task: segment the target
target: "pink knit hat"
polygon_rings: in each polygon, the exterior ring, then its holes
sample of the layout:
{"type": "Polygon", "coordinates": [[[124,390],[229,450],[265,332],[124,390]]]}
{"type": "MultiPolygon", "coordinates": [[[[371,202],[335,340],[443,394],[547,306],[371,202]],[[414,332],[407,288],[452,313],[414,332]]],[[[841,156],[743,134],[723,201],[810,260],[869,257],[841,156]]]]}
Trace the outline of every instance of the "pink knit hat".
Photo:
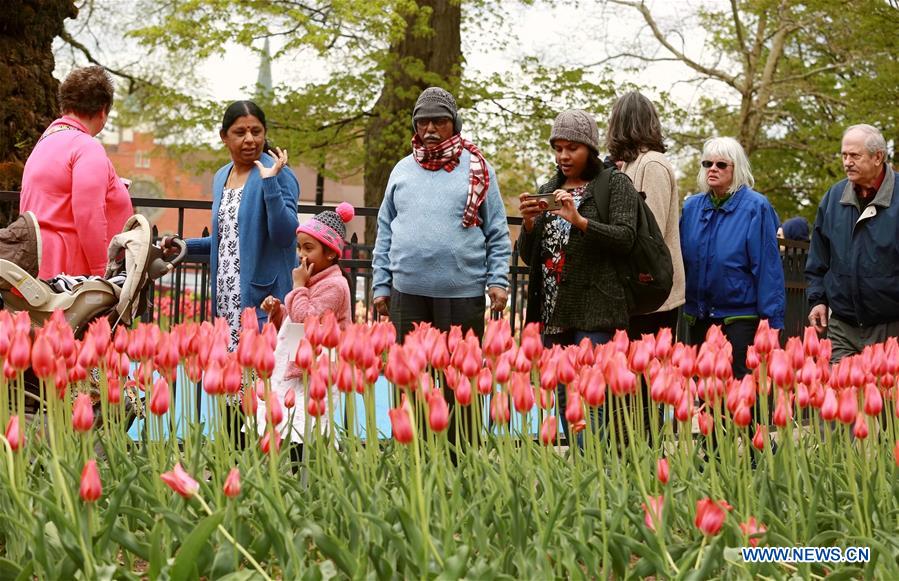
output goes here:
{"type": "Polygon", "coordinates": [[[334,211],[323,211],[296,229],[297,234],[303,232],[313,237],[327,247],[335,251],[339,256],[342,252],[346,235],[346,223],[353,219],[355,214],[353,206],[346,202],[341,202],[334,211]]]}

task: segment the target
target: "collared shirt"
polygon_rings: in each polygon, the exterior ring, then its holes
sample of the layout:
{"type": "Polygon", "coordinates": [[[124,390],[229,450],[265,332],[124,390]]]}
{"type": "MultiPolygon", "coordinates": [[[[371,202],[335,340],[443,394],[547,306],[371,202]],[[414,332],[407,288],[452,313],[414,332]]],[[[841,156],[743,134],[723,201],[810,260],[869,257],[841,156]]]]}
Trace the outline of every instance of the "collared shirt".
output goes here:
{"type": "Polygon", "coordinates": [[[852,185],[860,205],[863,207],[870,203],[874,198],[879,190],[886,176],[886,168],[884,164],[877,180],[872,187],[864,187],[858,184],[854,183],[852,185]]]}

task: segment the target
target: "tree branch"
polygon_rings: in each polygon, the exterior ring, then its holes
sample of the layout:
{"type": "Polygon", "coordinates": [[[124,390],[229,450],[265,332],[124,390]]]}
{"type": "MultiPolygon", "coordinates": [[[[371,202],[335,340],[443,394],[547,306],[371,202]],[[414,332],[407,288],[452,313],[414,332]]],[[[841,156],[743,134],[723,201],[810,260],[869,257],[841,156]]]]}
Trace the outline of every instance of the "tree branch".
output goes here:
{"type": "Polygon", "coordinates": [[[608,0],[612,3],[630,7],[639,11],[650,28],[657,41],[670,52],[679,60],[691,68],[704,75],[714,78],[723,82],[740,92],[743,93],[743,88],[739,86],[735,76],[713,67],[707,67],[693,60],[684,53],[673,46],[665,35],[660,29],[652,14],[642,1],[638,2],[631,0],[608,0]]]}
{"type": "Polygon", "coordinates": [[[101,66],[112,74],[130,81],[131,85],[130,89],[133,90],[135,86],[146,85],[154,86],[150,82],[120,70],[109,67],[97,60],[91,53],[88,48],[71,36],[69,32],[64,29],[60,34],[60,38],[72,47],[82,53],[90,63],[101,66]]]}

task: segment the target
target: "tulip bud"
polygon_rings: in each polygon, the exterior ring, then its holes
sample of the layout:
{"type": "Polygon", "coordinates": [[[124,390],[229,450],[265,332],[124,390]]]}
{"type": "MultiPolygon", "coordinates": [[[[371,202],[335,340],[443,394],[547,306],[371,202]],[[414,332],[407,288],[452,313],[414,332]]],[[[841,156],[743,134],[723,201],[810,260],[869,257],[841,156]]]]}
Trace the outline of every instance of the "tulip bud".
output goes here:
{"type": "Polygon", "coordinates": [[[284,397],[284,407],[287,409],[291,409],[295,407],[296,403],[296,394],[295,390],[291,388],[286,393],[284,397]]]}
{"type": "Polygon", "coordinates": [[[855,420],[853,431],[855,437],[861,440],[865,439],[869,434],[869,429],[867,423],[867,418],[863,412],[859,411],[855,420]]]}
{"type": "Polygon", "coordinates": [[[89,460],[84,466],[81,476],[80,489],[80,496],[83,502],[88,503],[97,501],[102,495],[102,486],[95,460],[89,460]]]}
{"type": "Polygon", "coordinates": [[[430,429],[438,433],[446,430],[449,424],[449,407],[442,390],[436,389],[429,393],[428,397],[429,413],[428,417],[430,429]]]}
{"type": "Polygon", "coordinates": [[[568,390],[567,394],[567,399],[565,409],[565,417],[569,424],[572,425],[584,420],[584,412],[579,392],[572,390],[568,390]]]}
{"type": "Polygon", "coordinates": [[[756,430],[754,435],[752,439],[752,443],[753,447],[760,451],[764,449],[767,438],[767,427],[756,423],[756,430]]]}
{"type": "Polygon", "coordinates": [[[76,398],[73,408],[72,424],[75,431],[83,433],[90,431],[93,426],[94,417],[91,399],[89,395],[85,393],[80,393],[76,398]]]}
{"type": "Polygon", "coordinates": [[[32,368],[36,376],[41,379],[49,379],[54,375],[56,368],[56,357],[51,343],[45,333],[39,333],[36,338],[32,346],[31,357],[31,362],[32,368]]]}
{"type": "Polygon", "coordinates": [[[726,516],[726,511],[731,509],[730,505],[723,501],[714,502],[709,497],[701,500],[697,501],[696,510],[696,514],[694,522],[695,526],[706,535],[712,536],[717,534],[721,529],[726,516]]]}
{"type": "Polygon", "coordinates": [[[820,415],[823,420],[828,421],[833,421],[837,416],[839,407],[835,393],[833,389],[828,386],[825,390],[824,401],[821,407],[820,415]]]}
{"type": "Polygon", "coordinates": [[[767,530],[765,526],[756,521],[755,517],[750,517],[745,523],[740,523],[740,527],[744,535],[751,538],[748,539],[750,545],[754,547],[758,546],[759,540],[758,535],[764,534],[767,530]]]}
{"type": "Polygon", "coordinates": [[[266,404],[266,420],[275,426],[279,425],[283,420],[283,408],[277,396],[274,392],[270,392],[266,404]]]}
{"type": "Polygon", "coordinates": [[[556,417],[552,415],[548,415],[543,421],[540,432],[540,440],[542,444],[546,446],[553,445],[557,439],[558,421],[556,417]]]}
{"type": "Polygon", "coordinates": [[[508,424],[511,418],[511,412],[509,406],[509,401],[508,392],[504,391],[498,391],[491,397],[490,404],[490,416],[493,422],[498,425],[503,425],[508,424]]]}
{"type": "Polygon", "coordinates": [[[199,488],[198,482],[191,477],[183,468],[180,463],[175,465],[172,471],[166,472],[160,475],[161,479],[175,492],[187,499],[195,495],[199,488]]]}
{"type": "Polygon", "coordinates": [[[322,400],[318,400],[310,397],[308,401],[306,409],[309,416],[317,418],[323,415],[326,411],[326,403],[322,400]]]}
{"type": "Polygon", "coordinates": [[[25,440],[24,435],[20,427],[19,418],[17,415],[12,415],[8,421],[5,432],[5,436],[13,452],[18,451],[23,445],[25,440]]]}
{"type": "Polygon", "coordinates": [[[667,458],[661,458],[657,460],[657,477],[661,484],[666,485],[669,481],[669,466],[667,458]]]}
{"type": "Polygon", "coordinates": [[[856,392],[854,388],[844,388],[839,395],[839,406],[838,417],[841,422],[847,425],[855,421],[858,411],[858,406],[856,392]]]}
{"type": "MultiPolygon", "coordinates": [[[[458,383],[454,391],[456,402],[464,406],[470,405],[472,400],[472,389],[471,382],[467,379],[463,377],[458,379],[458,383]]],[[[447,368],[448,371],[453,368],[447,368]]]]}
{"type": "Polygon", "coordinates": [[[226,497],[231,498],[235,498],[239,495],[241,490],[240,473],[238,467],[233,467],[227,476],[223,487],[223,491],[226,497]]]}
{"type": "Polygon", "coordinates": [[[883,406],[883,401],[880,392],[873,383],[868,383],[865,388],[864,410],[867,415],[873,416],[877,416],[882,412],[883,406]]]}
{"type": "Polygon", "coordinates": [[[276,453],[280,450],[281,442],[281,434],[277,431],[266,431],[266,432],[260,441],[260,448],[263,454],[276,453]],[[274,442],[274,446],[272,446],[272,441],[274,442]]]}
{"type": "Polygon", "coordinates": [[[164,378],[160,377],[154,384],[149,407],[151,413],[160,416],[168,412],[170,404],[170,392],[168,383],[164,378]]]}
{"type": "Polygon", "coordinates": [[[643,509],[645,514],[644,523],[650,530],[654,531],[656,530],[656,526],[662,522],[662,514],[664,503],[664,497],[661,495],[657,496],[648,496],[649,504],[641,503],[643,509]]]}
{"type": "Polygon", "coordinates": [[[391,422],[393,436],[396,441],[401,444],[408,444],[412,442],[414,437],[414,428],[407,407],[408,405],[404,397],[399,407],[388,410],[388,414],[391,422]]]}

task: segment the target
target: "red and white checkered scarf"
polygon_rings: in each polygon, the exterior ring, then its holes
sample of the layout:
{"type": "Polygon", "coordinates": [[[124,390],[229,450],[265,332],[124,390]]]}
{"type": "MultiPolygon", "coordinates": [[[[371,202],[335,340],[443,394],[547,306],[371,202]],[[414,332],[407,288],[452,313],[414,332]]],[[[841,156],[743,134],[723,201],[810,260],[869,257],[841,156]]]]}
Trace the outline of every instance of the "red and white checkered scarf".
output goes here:
{"type": "Polygon", "coordinates": [[[472,143],[462,138],[460,134],[456,134],[434,147],[427,148],[416,133],[412,140],[413,157],[422,168],[432,171],[444,170],[451,173],[458,165],[463,149],[467,149],[471,154],[469,177],[469,187],[466,206],[464,210],[462,224],[466,228],[480,224],[478,210],[486,197],[489,186],[489,176],[486,161],[477,147],[472,143]]]}

